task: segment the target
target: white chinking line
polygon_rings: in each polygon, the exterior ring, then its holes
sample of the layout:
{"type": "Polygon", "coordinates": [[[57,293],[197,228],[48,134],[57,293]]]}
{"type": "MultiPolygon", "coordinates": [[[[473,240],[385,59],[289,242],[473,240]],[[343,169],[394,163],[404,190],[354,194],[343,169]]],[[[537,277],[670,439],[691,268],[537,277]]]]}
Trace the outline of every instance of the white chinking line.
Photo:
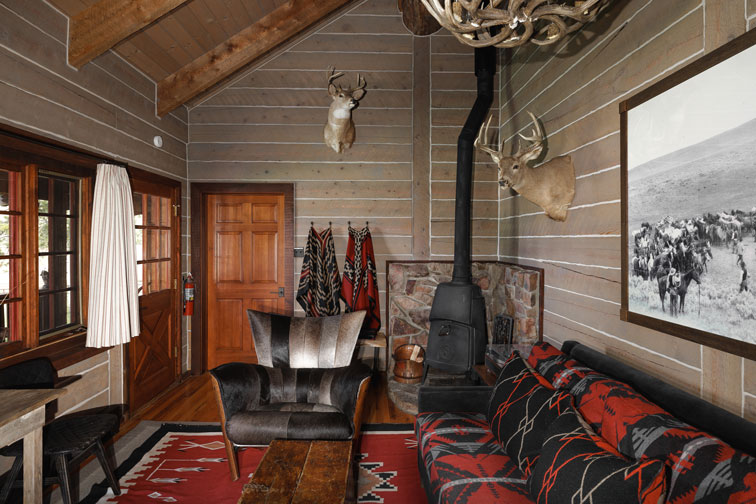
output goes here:
{"type": "Polygon", "coordinates": [[[694,366],[659,352],[640,345],[631,341],[622,338],[602,330],[572,319],[560,314],[551,311],[544,308],[544,314],[548,313],[548,314],[568,321],[572,323],[590,330],[596,333],[614,340],[620,342],[624,343],[638,349],[676,363],[689,369],[702,373],[702,368],[694,366]]]}
{"type": "MultiPolygon", "coordinates": [[[[168,132],[170,131],[163,130],[138,115],[114,102],[93,92],[85,87],[21,54],[7,46],[3,45],[5,49],[46,72],[52,74],[94,97],[115,107],[147,125],[152,129],[156,130],[185,144],[185,141],[168,132]]],[[[3,8],[7,10],[30,25],[53,42],[66,48],[67,54],[67,43],[63,43],[54,37],[43,31],[33,22],[23,17],[4,5],[0,5],[3,8]]],[[[117,129],[60,104],[47,100],[80,115],[112,129],[117,129]]],[[[119,79],[116,79],[141,97],[151,100],[151,98],[146,97],[136,89],[119,79]]],[[[127,136],[146,144],[152,146],[151,142],[144,141],[138,137],[134,137],[120,130],[116,130],[127,136]]],[[[103,69],[100,65],[94,65],[101,70],[111,76],[112,74],[103,69]]],[[[163,151],[172,156],[179,157],[167,151],[163,151]]],[[[185,124],[185,122],[176,116],[173,116],[185,124]]],[[[162,173],[168,173],[174,177],[177,175],[168,172],[162,173]]],[[[38,96],[25,90],[21,90],[33,95],[38,96]]]]}
{"type": "MultiPolygon", "coordinates": [[[[163,174],[171,178],[183,179],[182,185],[188,178],[136,160],[72,139],[60,134],[7,118],[3,118],[7,121],[28,130],[32,130],[81,147],[94,150],[116,159],[120,159],[129,163],[133,166],[146,166],[151,171],[163,174]]],[[[188,149],[188,129],[187,133],[187,142],[177,137],[169,131],[159,128],[150,122],[117,104],[89,90],[75,82],[4,45],[2,47],[27,62],[65,81],[97,99],[109,104],[132,117],[145,124],[150,128],[171,137],[185,145],[185,150],[188,149]]],[[[120,134],[138,141],[153,148],[151,143],[100,121],[96,119],[48,98],[6,83],[24,93],[31,95],[60,107],[99,124],[120,134]]],[[[155,99],[146,96],[132,86],[117,77],[96,62],[90,62],[103,72],[143,98],[150,100],[155,99]]],[[[11,11],[16,16],[25,21],[31,26],[48,36],[51,40],[66,47],[66,53],[68,36],[65,44],[40,29],[35,23],[15,12],[11,11]]],[[[104,393],[110,394],[110,366],[108,369],[109,381],[106,389],[76,405],[65,412],[74,410],[104,393]]],[[[150,78],[114,51],[110,51],[122,62],[152,82],[150,78]]],[[[188,123],[171,111],[171,116],[189,127],[188,123]]],[[[181,158],[164,149],[163,152],[177,159],[181,158]]],[[[45,0],[45,3],[58,12],[60,11],[45,0]]],[[[184,157],[184,161],[187,168],[188,177],[188,157],[184,157]]],[[[123,374],[123,359],[121,359],[120,366],[123,374]]],[[[107,357],[110,361],[110,350],[107,357]]],[[[2,7],[9,10],[7,6],[2,7]]],[[[122,397],[117,399],[122,401],[122,397]]]]}
{"type": "Polygon", "coordinates": [[[63,412],[56,413],[56,416],[61,416],[79,409],[84,405],[105,393],[110,394],[110,357],[109,355],[110,351],[108,351],[108,358],[102,362],[95,365],[87,369],[81,371],[76,374],[82,375],[82,383],[85,378],[85,375],[93,370],[103,366],[108,366],[108,384],[106,388],[72,406],[63,412]]]}
{"type": "MultiPolygon", "coordinates": [[[[114,79],[120,82],[131,89],[136,93],[149,100],[153,103],[157,103],[155,92],[152,97],[146,95],[137,89],[134,88],[124,81],[109,71],[103,66],[95,60],[91,60],[88,64],[98,67],[102,71],[108,74],[114,79]]],[[[121,62],[128,66],[134,71],[146,79],[156,90],[156,86],[152,78],[148,76],[142,71],[114,50],[109,53],[122,61],[121,62]]],[[[41,1],[67,19],[66,26],[66,32],[65,41],[66,48],[68,51],[68,41],[69,37],[68,33],[70,29],[69,16],[59,9],[48,0],[41,1]]],[[[168,114],[185,124],[189,123],[183,119],[172,111],[168,114]]],[[[15,14],[36,27],[32,22],[17,13],[15,14]]],[[[69,65],[68,66],[75,69],[76,68],[69,65]]],[[[56,39],[63,44],[64,42],[56,39]]],[[[53,35],[46,33],[48,35],[53,35]]]]}
{"type": "MultiPolygon", "coordinates": [[[[208,93],[201,101],[189,109],[189,111],[201,106],[207,101],[228,88],[233,87],[235,83],[245,78],[249,75],[259,70],[263,70],[264,66],[284,54],[291,51],[297,46],[303,43],[326,28],[339,21],[342,17],[349,16],[352,12],[366,4],[368,0],[364,0],[351,8],[341,15],[336,17],[332,20],[314,29],[314,25],[307,28],[314,30],[300,40],[295,41],[290,45],[284,44],[286,47],[279,51],[273,50],[272,54],[264,55],[255,67],[245,72],[240,73],[237,77],[231,79],[228,85],[208,93]]],[[[376,17],[399,17],[396,15],[372,15],[376,17]]],[[[296,71],[302,69],[292,69],[296,71]]],[[[355,72],[361,70],[351,70],[355,72]]],[[[315,23],[316,26],[320,21],[315,23]]],[[[356,33],[349,35],[356,35],[356,33]]]]}
{"type": "MultiPolygon", "coordinates": [[[[610,43],[618,33],[628,25],[648,7],[654,0],[649,0],[645,5],[636,11],[627,19],[597,42],[587,51],[563,72],[558,78],[553,80],[530,100],[519,108],[524,109],[548,90],[555,86],[558,81],[573,70],[591,55],[595,51],[602,49],[605,43],[610,43]]],[[[700,8],[702,4],[700,4],[677,20],[633,50],[582,86],[577,89],[567,96],[555,106],[559,105],[574,94],[588,85],[594,80],[599,78],[607,72],[663,34],[672,27],[700,8]]],[[[526,88],[529,83],[545,69],[548,68],[549,64],[557,57],[558,51],[532,75],[533,76],[520,87],[504,105],[508,105],[511,102],[526,88]]],[[[544,112],[541,112],[539,117],[544,116],[554,108],[554,107],[544,112]]],[[[510,117],[506,122],[501,125],[502,127],[509,123],[514,117],[510,117]]],[[[559,48],[559,52],[566,47],[566,43],[559,48]]]]}
{"type": "MultiPolygon", "coordinates": [[[[620,98],[633,92],[637,89],[645,85],[649,82],[655,79],[667,72],[671,69],[679,66],[691,58],[700,53],[700,51],[693,55],[678,62],[671,66],[666,70],[662,72],[658,75],[646,81],[640,85],[628,91],[619,97],[620,98]]],[[[617,98],[606,104],[603,105],[586,114],[566,125],[551,134],[557,133],[577,122],[589,116],[599,110],[612,104],[616,102],[617,98]]],[[[601,140],[607,137],[618,133],[618,131],[614,131],[590,142],[581,146],[571,150],[570,152],[573,152],[578,149],[596,142],[601,140]]],[[[590,206],[595,206],[601,204],[612,204],[617,203],[621,200],[610,200],[612,201],[601,202],[589,205],[582,205],[578,207],[571,208],[571,210],[582,208],[586,208],[590,206]]],[[[699,6],[692,10],[670,26],[672,26],[681,20],[689,15],[697,9],[700,8],[700,3],[699,6]]],[[[532,260],[536,260],[540,262],[547,262],[558,263],[561,261],[554,261],[546,259],[529,259],[532,260]]],[[[569,72],[577,63],[574,63],[565,73],[569,72]]],[[[517,259],[519,257],[507,256],[501,256],[504,257],[509,257],[513,259],[517,259]]],[[[544,212],[537,212],[539,213],[527,214],[523,215],[536,215],[544,212]]],[[[517,218],[521,216],[511,216],[505,218],[517,218]]],[[[558,104],[548,110],[550,111],[560,104],[558,104]]],[[[591,83],[588,83],[583,86],[579,89],[585,88],[584,87],[591,83]]],[[[540,96],[547,88],[546,88],[537,96],[540,96]]],[[[554,81],[549,87],[553,86],[556,81],[554,81]]],[[[605,168],[599,171],[604,171],[609,170],[605,168]]],[[[662,33],[670,28],[668,26],[662,33]]],[[[615,169],[612,167],[608,169],[615,169]]],[[[611,268],[614,269],[620,269],[618,268],[611,268]]],[[[633,17],[638,14],[636,13],[633,17]]],[[[593,266],[591,265],[585,265],[588,266],[593,266]]],[[[594,267],[599,267],[598,265],[594,267]]]]}
{"type": "MultiPolygon", "coordinates": [[[[612,338],[626,342],[634,346],[638,346],[638,348],[642,348],[650,352],[655,353],[665,358],[675,361],[680,362],[675,359],[644,348],[637,345],[633,343],[600,330],[596,329],[568,318],[553,312],[549,312],[556,316],[561,317],[572,322],[583,326],[612,338]]],[[[644,86],[652,80],[657,79],[658,75],[651,79],[648,80],[642,84],[630,90],[622,95],[611,102],[602,106],[572,122],[564,126],[551,134],[556,133],[570,126],[576,122],[584,118],[598,110],[615,102],[617,99],[627,95],[633,92],[642,86],[644,86]]],[[[681,64],[698,55],[700,51],[693,55],[686,58],[684,60],[673,65],[659,75],[661,75],[676,67],[680,66],[681,64]]],[[[664,30],[665,31],[678,22],[679,22],[700,7],[700,5],[693,10],[671,25],[664,30]]],[[[549,112],[565,101],[569,97],[567,97],[550,109],[549,108],[549,112]]],[[[591,83],[586,83],[586,84],[574,92],[569,96],[571,96],[591,83]]],[[[587,296],[587,295],[576,292],[568,291],[579,295],[587,296]]],[[[612,301],[600,299],[599,300],[609,303],[613,303],[612,301]]],[[[703,390],[703,383],[700,383],[700,390],[703,390]]],[[[539,95],[534,98],[531,102],[541,94],[546,90],[543,90],[539,95]]],[[[741,409],[744,408],[744,400],[742,406],[741,404],[741,409]]],[[[614,134],[619,133],[616,131],[609,134],[614,134]]],[[[701,380],[703,380],[703,373],[701,373],[701,380]]],[[[551,288],[558,289],[560,288],[548,286],[551,288]]],[[[550,261],[544,260],[541,262],[552,262],[550,261]]],[[[608,169],[616,169],[616,167],[612,167],[608,169]]],[[[680,363],[682,364],[690,367],[688,364],[680,363]]],[[[623,59],[627,58],[629,55],[623,58],[623,59]]],[[[601,171],[608,170],[605,169],[601,171]]],[[[564,290],[563,288],[559,290],[564,290]]],[[[587,297],[592,297],[591,295],[587,297]]],[[[692,369],[697,369],[696,367],[692,369]]],[[[597,78],[601,76],[599,75],[597,78]]]]}

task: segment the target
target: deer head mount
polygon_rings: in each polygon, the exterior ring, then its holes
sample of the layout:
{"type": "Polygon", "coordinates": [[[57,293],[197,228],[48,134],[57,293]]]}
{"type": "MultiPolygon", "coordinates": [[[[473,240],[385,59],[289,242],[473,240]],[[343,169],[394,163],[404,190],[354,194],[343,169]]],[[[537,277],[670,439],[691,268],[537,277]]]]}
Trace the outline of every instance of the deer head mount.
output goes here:
{"type": "Polygon", "coordinates": [[[366,94],[366,81],[358,73],[358,80],[357,87],[344,89],[340,86],[335,85],[333,81],[345,74],[342,72],[336,73],[334,68],[330,67],[327,74],[328,86],[328,92],[333,101],[329,109],[328,119],[324,129],[324,139],[326,144],[339,154],[345,148],[350,148],[355,138],[355,126],[351,116],[352,110],[358,105],[358,101],[366,94]]]}
{"type": "Polygon", "coordinates": [[[535,167],[528,166],[529,162],[539,157],[543,149],[544,136],[538,121],[532,113],[528,112],[534,123],[534,128],[530,137],[519,135],[527,144],[521,143],[517,152],[511,156],[504,156],[503,151],[503,140],[497,151],[488,147],[488,130],[491,120],[491,116],[481,129],[474,143],[475,147],[489,154],[498,167],[499,185],[510,187],[524,197],[542,208],[548,217],[558,221],[565,221],[567,214],[567,210],[575,195],[575,171],[571,156],[561,156],[535,167]]]}

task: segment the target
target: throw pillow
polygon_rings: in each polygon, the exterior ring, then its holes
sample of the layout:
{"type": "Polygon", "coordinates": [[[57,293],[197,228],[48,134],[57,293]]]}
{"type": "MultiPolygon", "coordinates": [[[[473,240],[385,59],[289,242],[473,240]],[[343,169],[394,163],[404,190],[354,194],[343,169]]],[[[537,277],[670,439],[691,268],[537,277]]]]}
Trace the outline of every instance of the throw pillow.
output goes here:
{"type": "Polygon", "coordinates": [[[564,392],[555,391],[544,385],[543,378],[531,372],[527,363],[516,352],[505,364],[494,387],[488,409],[488,418],[492,434],[524,474],[528,475],[538,458],[541,448],[545,429],[563,411],[571,405],[571,396],[564,392]]]}
{"type": "Polygon", "coordinates": [[[583,417],[594,430],[599,434],[603,436],[602,427],[603,418],[607,411],[607,397],[612,391],[623,390],[628,394],[633,393],[633,389],[628,385],[624,383],[597,372],[592,371],[574,384],[570,392],[574,398],[575,405],[583,417]]]}
{"type": "Polygon", "coordinates": [[[619,451],[635,459],[659,458],[664,460],[670,469],[668,501],[675,504],[687,504],[697,502],[715,504],[756,502],[756,458],[732,447],[726,443],[678,419],[636,392],[629,393],[622,389],[616,389],[607,394],[606,401],[607,408],[602,421],[602,436],[617,445],[619,451]]]}
{"type": "Polygon", "coordinates": [[[269,367],[314,368],[331,368],[349,366],[366,311],[359,311],[325,317],[293,317],[266,313],[250,309],[247,313],[254,340],[258,364],[269,367]]]}
{"type": "Polygon", "coordinates": [[[557,389],[569,390],[581,379],[592,370],[586,367],[546,342],[535,344],[528,358],[528,362],[557,389]]]}
{"type": "Polygon", "coordinates": [[[593,432],[581,421],[579,413],[570,407],[547,428],[541,454],[529,480],[530,497],[538,504],[573,504],[577,502],[624,504],[656,504],[664,502],[666,492],[665,465],[659,460],[629,461],[623,458],[605,441],[593,432]]]}

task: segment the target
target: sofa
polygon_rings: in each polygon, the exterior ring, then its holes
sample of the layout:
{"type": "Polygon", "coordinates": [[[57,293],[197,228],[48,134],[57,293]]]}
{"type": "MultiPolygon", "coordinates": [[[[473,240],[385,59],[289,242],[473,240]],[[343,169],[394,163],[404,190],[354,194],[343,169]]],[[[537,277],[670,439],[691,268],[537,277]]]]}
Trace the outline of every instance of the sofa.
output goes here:
{"type": "Polygon", "coordinates": [[[515,351],[502,369],[494,386],[420,387],[415,430],[418,442],[418,464],[421,478],[429,503],[527,503],[554,504],[567,503],[618,504],[629,502],[685,504],[690,503],[756,503],[756,425],[580,343],[567,340],[560,350],[547,343],[536,344],[526,359],[515,351]]]}

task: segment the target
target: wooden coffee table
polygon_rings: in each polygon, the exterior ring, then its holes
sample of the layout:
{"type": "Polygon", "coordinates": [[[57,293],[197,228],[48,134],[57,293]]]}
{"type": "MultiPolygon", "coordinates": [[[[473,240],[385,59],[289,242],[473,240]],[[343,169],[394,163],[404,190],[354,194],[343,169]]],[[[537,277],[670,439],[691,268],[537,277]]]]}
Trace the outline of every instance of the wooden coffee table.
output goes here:
{"type": "Polygon", "coordinates": [[[356,492],[352,470],[352,441],[311,441],[273,440],[249,483],[245,485],[238,504],[330,504],[347,502],[347,496],[351,497],[356,492]]]}

